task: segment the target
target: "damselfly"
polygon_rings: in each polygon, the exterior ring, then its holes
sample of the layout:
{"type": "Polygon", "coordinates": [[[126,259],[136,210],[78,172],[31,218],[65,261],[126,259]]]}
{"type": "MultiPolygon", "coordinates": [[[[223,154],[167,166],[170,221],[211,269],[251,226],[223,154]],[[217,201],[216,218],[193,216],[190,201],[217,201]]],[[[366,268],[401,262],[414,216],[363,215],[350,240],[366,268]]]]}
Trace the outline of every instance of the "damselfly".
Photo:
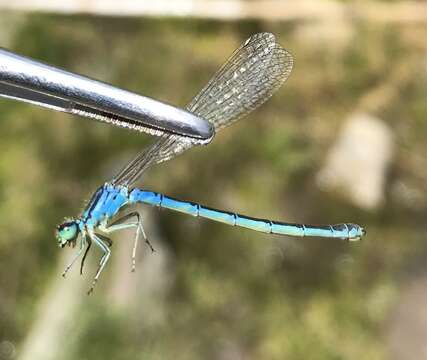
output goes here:
{"type": "Polygon", "coordinates": [[[293,59],[290,53],[277,44],[273,35],[268,33],[260,33],[254,35],[241,45],[201,91],[192,100],[185,111],[115,88],[108,85],[32,62],[0,49],[0,95],[30,102],[56,109],[82,115],[112,124],[158,135],[159,139],[140,153],[113,178],[97,190],[81,215],[76,219],[69,219],[57,227],[56,236],[60,247],[79,244],[77,253],[65,270],[63,276],[82,255],[80,270],[81,274],[85,260],[93,242],[103,253],[89,293],[92,291],[111,255],[109,234],[125,229],[135,229],[132,257],[132,270],[134,270],[137,245],[141,235],[152,249],[143,228],[142,218],[138,210],[121,216],[126,208],[139,203],[152,205],[266,233],[293,236],[311,236],[358,240],[366,233],[359,225],[348,223],[319,226],[289,223],[253,218],[230,212],[209,208],[192,202],[177,200],[158,193],[133,187],[143,172],[151,166],[171,159],[196,145],[208,143],[213,136],[212,125],[216,132],[229,125],[266,101],[290,75],[293,65],[293,59]],[[42,76],[33,76],[41,70],[49,75],[47,80],[42,76]],[[13,65],[15,60],[23,67],[17,72],[13,65]],[[37,67],[28,69],[28,64],[37,67]]]}
{"type": "MultiPolygon", "coordinates": [[[[96,191],[80,218],[67,220],[57,227],[57,238],[59,246],[63,247],[67,244],[74,246],[79,238],[79,248],[76,255],[64,271],[64,276],[83,253],[80,269],[81,273],[92,242],[102,250],[103,254],[89,292],[92,291],[111,254],[110,247],[112,243],[108,236],[117,231],[131,228],[135,229],[132,257],[132,270],[135,270],[135,258],[138,241],[141,234],[147,244],[151,246],[144,231],[141,214],[137,210],[120,217],[125,209],[135,204],[143,203],[225,223],[267,233],[292,236],[312,236],[353,240],[358,240],[366,233],[362,227],[352,223],[318,226],[289,223],[253,218],[230,212],[209,208],[192,202],[177,200],[158,193],[133,187],[143,172],[151,166],[171,159],[197,144],[194,138],[170,134],[166,134],[140,153],[111,180],[107,182],[96,191]],[[112,217],[119,217],[114,222],[112,217]]],[[[290,53],[277,44],[273,35],[268,33],[260,33],[252,36],[240,46],[187,107],[187,111],[209,121],[217,131],[227,126],[265,102],[290,75],[293,65],[293,59],[290,53]]]]}

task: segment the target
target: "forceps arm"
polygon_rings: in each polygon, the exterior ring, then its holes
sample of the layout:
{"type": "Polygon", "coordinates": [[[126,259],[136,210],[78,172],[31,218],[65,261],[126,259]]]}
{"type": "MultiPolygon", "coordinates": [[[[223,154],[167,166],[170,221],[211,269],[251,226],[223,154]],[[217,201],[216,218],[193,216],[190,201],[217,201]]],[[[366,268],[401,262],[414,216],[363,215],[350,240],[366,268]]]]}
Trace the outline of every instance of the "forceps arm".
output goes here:
{"type": "Polygon", "coordinates": [[[118,88],[108,84],[60,69],[22,56],[0,48],[0,96],[10,98],[35,104],[52,109],[83,116],[118,126],[149,133],[153,135],[159,135],[170,133],[192,138],[197,142],[208,142],[214,135],[213,127],[209,122],[189,112],[165,103],[118,88]]]}

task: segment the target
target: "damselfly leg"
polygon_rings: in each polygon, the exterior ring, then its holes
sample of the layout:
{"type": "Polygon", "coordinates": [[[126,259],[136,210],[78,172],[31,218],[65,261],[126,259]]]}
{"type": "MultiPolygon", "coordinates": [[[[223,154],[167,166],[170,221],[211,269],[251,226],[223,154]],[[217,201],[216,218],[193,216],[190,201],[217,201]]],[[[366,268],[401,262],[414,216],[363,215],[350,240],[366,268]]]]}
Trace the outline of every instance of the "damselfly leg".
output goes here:
{"type": "Polygon", "coordinates": [[[100,261],[96,274],[92,283],[92,285],[88,292],[89,295],[93,290],[97,282],[99,277],[108,261],[111,254],[111,252],[107,245],[92,231],[90,230],[88,233],[90,238],[103,252],[104,253],[100,261]]]}
{"type": "MultiPolygon", "coordinates": [[[[83,269],[86,257],[91,247],[92,242],[89,237],[89,239],[87,239],[87,247],[82,259],[80,269],[80,274],[83,275],[83,269]]],[[[112,242],[109,238],[98,233],[95,234],[110,247],[112,246],[112,242]]]]}
{"type": "Polygon", "coordinates": [[[138,212],[132,212],[109,224],[104,224],[99,227],[104,233],[110,233],[131,228],[136,228],[133,248],[132,255],[132,266],[131,271],[134,272],[136,263],[136,251],[140,233],[141,233],[146,243],[150,248],[153,253],[155,251],[153,247],[149,241],[144,230],[141,217],[138,212]],[[134,221],[128,221],[132,219],[134,221]]]}
{"type": "MultiPolygon", "coordinates": [[[[68,272],[80,256],[87,242],[86,241],[86,236],[84,235],[82,235],[80,239],[80,245],[79,249],[77,253],[73,259],[65,269],[62,275],[64,278],[68,272]]],[[[84,255],[83,262],[86,255],[88,250],[89,249],[87,249],[84,255]]],[[[91,246],[89,244],[88,248],[91,246]]]]}
{"type": "Polygon", "coordinates": [[[107,244],[109,248],[111,248],[113,244],[113,241],[109,238],[106,236],[99,233],[95,233],[103,242],[107,244]]]}
{"type": "Polygon", "coordinates": [[[80,274],[83,275],[83,269],[85,261],[85,260],[90,249],[92,244],[92,242],[90,238],[88,238],[87,241],[87,247],[83,256],[81,263],[80,270],[80,274]]]}

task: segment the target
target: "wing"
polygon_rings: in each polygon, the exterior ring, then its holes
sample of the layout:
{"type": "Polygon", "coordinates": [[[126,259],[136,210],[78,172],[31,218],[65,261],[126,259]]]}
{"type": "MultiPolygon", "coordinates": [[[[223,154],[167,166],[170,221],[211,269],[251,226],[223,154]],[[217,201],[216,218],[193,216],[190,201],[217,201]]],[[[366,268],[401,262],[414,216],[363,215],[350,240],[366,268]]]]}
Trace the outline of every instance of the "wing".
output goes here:
{"type": "MultiPolygon", "coordinates": [[[[253,110],[266,101],[281,85],[290,75],[293,65],[292,55],[275,42],[275,36],[269,33],[258,33],[246,40],[233,54],[208,83],[193,99],[187,107],[187,110],[207,120],[214,125],[216,131],[226,127],[253,110]]],[[[148,167],[170,159],[196,145],[193,140],[173,135],[164,135],[157,141],[140,153],[112,180],[114,184],[128,186],[135,182],[148,167]]]]}

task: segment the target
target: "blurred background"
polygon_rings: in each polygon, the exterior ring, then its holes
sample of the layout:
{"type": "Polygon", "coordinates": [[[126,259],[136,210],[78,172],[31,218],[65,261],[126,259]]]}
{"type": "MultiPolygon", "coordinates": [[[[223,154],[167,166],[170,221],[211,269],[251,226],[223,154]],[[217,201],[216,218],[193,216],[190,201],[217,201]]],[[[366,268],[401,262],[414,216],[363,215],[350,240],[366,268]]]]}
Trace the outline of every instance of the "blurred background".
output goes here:
{"type": "Polygon", "coordinates": [[[115,235],[112,259],[92,296],[86,296],[100,253],[92,250],[85,275],[80,277],[77,265],[65,280],[60,275],[74,251],[58,249],[53,230],[66,216],[77,216],[95,189],[153,139],[144,135],[0,98],[0,359],[325,359],[427,359],[427,243],[426,239],[427,191],[427,8],[425,2],[377,1],[146,1],[0,1],[0,47],[180,106],[186,105],[241,42],[258,31],[274,32],[278,42],[295,56],[295,67],[288,81],[265,105],[219,134],[209,146],[197,148],[144,174],[139,186],[179,198],[258,217],[315,224],[353,222],[364,225],[369,232],[362,242],[270,236],[148,207],[141,207],[146,231],[156,251],[153,255],[146,246],[139,247],[136,273],[130,273],[131,233],[115,235]]]}

